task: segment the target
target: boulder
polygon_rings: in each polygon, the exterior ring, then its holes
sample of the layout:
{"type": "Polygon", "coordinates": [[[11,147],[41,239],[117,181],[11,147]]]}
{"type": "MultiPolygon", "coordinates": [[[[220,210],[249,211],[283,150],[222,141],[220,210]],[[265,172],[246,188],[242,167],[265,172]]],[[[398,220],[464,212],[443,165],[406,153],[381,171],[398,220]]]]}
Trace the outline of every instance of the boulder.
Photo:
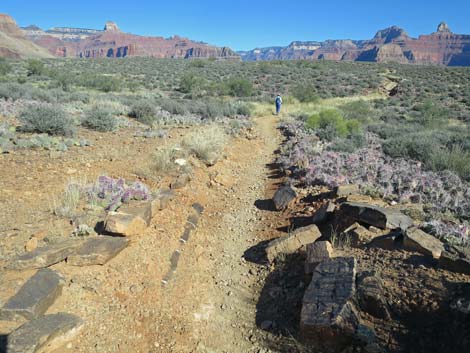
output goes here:
{"type": "Polygon", "coordinates": [[[73,239],[75,240],[67,240],[62,242],[49,245],[42,247],[30,252],[21,255],[14,259],[8,266],[9,269],[19,270],[44,268],[63,261],[79,247],[82,245],[82,241],[73,239]]]}
{"type": "Polygon", "coordinates": [[[100,237],[95,237],[88,240],[77,250],[78,251],[67,258],[67,263],[74,266],[103,265],[113,258],[125,248],[128,246],[128,240],[124,238],[111,237],[107,236],[100,237]]]}
{"type": "Polygon", "coordinates": [[[304,295],[301,313],[301,318],[300,327],[302,336],[305,341],[324,344],[336,351],[341,351],[351,344],[359,324],[359,315],[353,303],[353,299],[355,295],[356,268],[357,266],[355,258],[349,257],[338,257],[327,261],[322,262],[315,270],[311,282],[304,295]]]}
{"type": "Polygon", "coordinates": [[[352,247],[356,247],[361,248],[365,246],[378,237],[383,234],[376,232],[372,231],[366,228],[359,223],[355,223],[344,231],[344,236],[350,239],[349,243],[350,243],[352,247]]]}
{"type": "Polygon", "coordinates": [[[307,257],[305,263],[305,274],[311,274],[320,263],[327,260],[331,259],[333,256],[333,249],[331,243],[328,241],[318,241],[307,245],[307,257]]]}
{"type": "Polygon", "coordinates": [[[340,198],[345,197],[352,195],[358,195],[360,194],[360,190],[358,185],[354,184],[349,184],[345,185],[341,185],[335,188],[335,195],[340,198]]]}
{"type": "Polygon", "coordinates": [[[276,192],[273,197],[273,200],[275,208],[278,211],[286,209],[292,201],[294,201],[297,196],[297,193],[289,186],[284,186],[279,189],[276,192]]]}
{"type": "Polygon", "coordinates": [[[372,205],[364,203],[354,202],[346,202],[341,205],[341,211],[347,216],[355,219],[360,222],[383,229],[400,229],[405,230],[413,225],[413,221],[411,218],[396,210],[372,205]]]}
{"type": "Polygon", "coordinates": [[[383,280],[375,273],[365,273],[358,277],[357,298],[361,310],[375,317],[386,320],[390,319],[390,315],[388,305],[383,293],[383,280]]]}
{"type": "Polygon", "coordinates": [[[312,218],[312,222],[313,224],[317,224],[325,222],[329,217],[329,216],[333,214],[336,208],[336,205],[332,202],[328,202],[324,204],[313,214],[312,218]]]}
{"type": "Polygon", "coordinates": [[[470,249],[457,246],[448,246],[441,254],[439,261],[440,267],[453,272],[468,274],[470,275],[470,249]]]}
{"type": "Polygon", "coordinates": [[[109,212],[109,213],[105,221],[105,230],[110,233],[123,236],[130,237],[142,234],[149,226],[152,218],[152,203],[148,201],[142,202],[119,208],[118,212],[109,212]]]}
{"type": "Polygon", "coordinates": [[[153,215],[154,215],[159,211],[166,209],[171,200],[173,200],[173,199],[175,195],[174,191],[167,189],[169,190],[160,190],[154,194],[151,202],[152,214],[153,215]]]}
{"type": "Polygon", "coordinates": [[[46,347],[50,350],[59,348],[77,335],[83,326],[83,321],[75,315],[63,313],[42,316],[34,320],[28,322],[24,324],[10,334],[7,339],[7,344],[6,351],[9,353],[34,353],[39,351],[43,351],[46,347]]]}
{"type": "Polygon", "coordinates": [[[55,272],[49,269],[41,269],[26,282],[13,297],[8,300],[0,311],[0,318],[4,320],[16,320],[21,317],[30,320],[36,318],[44,313],[53,304],[57,297],[61,295],[63,284],[63,278],[55,272]]]}
{"type": "Polygon", "coordinates": [[[410,227],[405,233],[403,240],[403,245],[406,250],[419,252],[425,255],[431,256],[436,259],[439,259],[444,248],[443,243],[435,237],[415,227],[410,227]]]}
{"type": "Polygon", "coordinates": [[[308,244],[312,243],[319,239],[322,235],[316,225],[310,225],[310,226],[299,228],[289,235],[272,240],[265,249],[267,258],[269,262],[273,262],[275,258],[281,254],[292,254],[308,244]]]}

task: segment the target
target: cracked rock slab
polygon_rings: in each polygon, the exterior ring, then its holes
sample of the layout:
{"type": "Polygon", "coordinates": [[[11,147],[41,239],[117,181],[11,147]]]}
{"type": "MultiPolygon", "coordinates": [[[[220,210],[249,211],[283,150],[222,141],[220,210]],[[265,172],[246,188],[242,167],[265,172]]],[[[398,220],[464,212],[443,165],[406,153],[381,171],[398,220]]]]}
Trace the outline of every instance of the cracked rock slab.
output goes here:
{"type": "Polygon", "coordinates": [[[413,226],[413,220],[409,217],[399,211],[393,209],[376,206],[365,203],[353,202],[346,202],[341,205],[341,210],[346,215],[355,219],[360,222],[383,229],[400,229],[405,230],[413,226]]]}
{"type": "Polygon", "coordinates": [[[30,320],[44,314],[47,310],[61,294],[64,281],[62,277],[54,271],[49,269],[41,269],[34,274],[19,290],[15,295],[8,300],[0,311],[0,318],[6,320],[16,320],[21,317],[30,320]]]}
{"type": "Polygon", "coordinates": [[[77,250],[78,251],[67,258],[67,264],[75,266],[103,265],[120,253],[124,249],[128,246],[129,241],[125,238],[103,236],[89,239],[77,250]]]}
{"type": "Polygon", "coordinates": [[[355,286],[357,262],[354,257],[339,257],[326,261],[322,262],[314,271],[311,282],[304,295],[301,313],[301,332],[303,337],[306,341],[317,342],[321,342],[330,347],[335,347],[340,351],[352,341],[359,324],[359,317],[353,301],[356,290],[355,286]]]}
{"type": "Polygon", "coordinates": [[[47,267],[63,261],[79,247],[84,243],[79,240],[67,240],[62,242],[45,246],[19,256],[11,262],[8,266],[9,269],[17,270],[34,269],[38,269],[47,267]]]}
{"type": "Polygon", "coordinates": [[[33,353],[43,349],[54,349],[58,348],[75,337],[83,326],[83,320],[74,315],[63,313],[42,316],[26,323],[11,333],[8,337],[8,342],[6,351],[9,353],[33,353]]]}
{"type": "Polygon", "coordinates": [[[292,254],[308,244],[313,243],[321,237],[322,235],[317,226],[315,225],[311,225],[309,226],[300,228],[294,231],[292,234],[272,240],[268,245],[265,250],[268,261],[270,262],[274,261],[275,258],[281,254],[285,254],[287,255],[292,254]]]}

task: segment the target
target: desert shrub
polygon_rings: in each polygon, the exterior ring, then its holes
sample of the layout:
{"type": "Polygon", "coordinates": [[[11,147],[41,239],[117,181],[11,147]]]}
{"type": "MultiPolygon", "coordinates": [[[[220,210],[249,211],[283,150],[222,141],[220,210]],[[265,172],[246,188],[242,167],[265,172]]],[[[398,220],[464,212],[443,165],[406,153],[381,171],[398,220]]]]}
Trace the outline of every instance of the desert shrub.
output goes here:
{"type": "Polygon", "coordinates": [[[347,119],[354,119],[361,122],[361,123],[365,123],[369,121],[372,117],[373,112],[369,104],[363,100],[353,101],[354,102],[347,103],[339,107],[343,113],[344,117],[347,119]]]}
{"type": "Polygon", "coordinates": [[[248,117],[251,116],[251,113],[253,109],[253,106],[248,103],[242,102],[238,102],[234,104],[234,108],[236,109],[236,114],[246,116],[248,117]]]}
{"type": "Polygon", "coordinates": [[[156,120],[157,111],[155,103],[151,100],[141,99],[132,104],[130,111],[129,116],[144,124],[148,125],[152,125],[156,120]]]}
{"type": "Polygon", "coordinates": [[[346,138],[336,138],[328,148],[329,150],[341,152],[347,152],[351,153],[365,146],[367,142],[365,135],[362,133],[354,133],[346,138]]]}
{"type": "Polygon", "coordinates": [[[191,93],[196,90],[201,88],[200,87],[204,84],[204,80],[202,77],[198,76],[193,73],[187,73],[182,76],[180,80],[179,87],[179,91],[183,93],[191,93]]]}
{"type": "Polygon", "coordinates": [[[164,146],[163,148],[159,148],[153,155],[153,169],[158,173],[169,173],[173,172],[177,170],[179,166],[174,162],[179,158],[185,158],[186,154],[184,150],[177,146],[164,146]]]}
{"type": "Polygon", "coordinates": [[[9,64],[5,58],[0,58],[0,75],[7,75],[11,70],[12,69],[10,64],[9,64]]]}
{"type": "Polygon", "coordinates": [[[319,136],[324,139],[331,140],[336,137],[346,137],[350,134],[360,132],[360,124],[357,120],[353,119],[348,120],[344,118],[340,111],[333,109],[329,109],[313,115],[308,118],[306,122],[306,127],[310,129],[316,129],[319,136]]]}
{"type": "Polygon", "coordinates": [[[252,95],[253,91],[253,86],[252,82],[246,79],[240,78],[232,78],[225,82],[226,89],[227,87],[227,92],[230,96],[237,97],[247,97],[252,95]]]}
{"type": "Polygon", "coordinates": [[[82,190],[83,185],[83,181],[71,179],[67,184],[60,198],[53,198],[51,207],[54,214],[61,217],[73,217],[75,214],[80,201],[82,190]]]}
{"type": "Polygon", "coordinates": [[[468,181],[470,178],[470,153],[463,150],[462,146],[458,145],[454,145],[451,149],[445,148],[434,150],[431,154],[429,159],[426,164],[433,170],[438,171],[448,170],[453,171],[463,179],[468,181]]]}
{"type": "Polygon", "coordinates": [[[27,61],[27,67],[26,65],[27,74],[28,76],[32,76],[36,75],[38,76],[43,75],[46,73],[46,69],[44,64],[42,61],[35,59],[31,59],[27,61]]]}
{"type": "Polygon", "coordinates": [[[78,83],[83,86],[88,88],[92,88],[104,92],[112,92],[121,91],[122,87],[122,84],[120,79],[114,76],[108,75],[91,74],[87,74],[82,77],[78,80],[78,83]]]}
{"type": "Polygon", "coordinates": [[[188,66],[190,67],[199,68],[204,68],[207,64],[208,62],[201,59],[194,59],[192,60],[191,60],[188,66]]]}
{"type": "Polygon", "coordinates": [[[93,107],[92,109],[87,112],[82,122],[82,125],[87,128],[101,132],[107,132],[116,130],[118,126],[118,121],[109,110],[97,107],[93,107]]]}
{"type": "Polygon", "coordinates": [[[448,120],[449,116],[449,112],[441,107],[440,107],[435,103],[428,100],[423,103],[416,106],[415,108],[418,113],[417,113],[415,118],[416,122],[428,128],[435,128],[439,127],[448,120]]]}
{"type": "Polygon", "coordinates": [[[310,84],[297,84],[299,85],[295,86],[292,92],[292,95],[301,102],[306,103],[315,103],[319,101],[319,96],[317,95],[317,91],[314,85],[310,84]]]}
{"type": "Polygon", "coordinates": [[[183,144],[190,152],[195,154],[198,158],[211,165],[215,163],[215,161],[219,159],[227,139],[227,136],[224,130],[218,126],[212,125],[210,127],[193,132],[187,135],[183,140],[183,144]]]}
{"type": "Polygon", "coordinates": [[[409,158],[421,161],[427,161],[435,149],[440,147],[436,144],[436,140],[425,134],[419,133],[415,133],[413,134],[405,134],[396,136],[387,140],[383,144],[383,149],[385,153],[394,158],[409,158]]]}
{"type": "Polygon", "coordinates": [[[42,104],[41,105],[26,107],[20,114],[19,119],[22,124],[21,129],[27,132],[33,132],[46,133],[50,135],[62,135],[66,136],[73,135],[74,131],[74,123],[70,116],[68,116],[60,106],[42,104]]]}
{"type": "Polygon", "coordinates": [[[182,115],[186,114],[188,110],[184,103],[171,99],[160,99],[158,102],[159,106],[164,110],[172,114],[177,115],[182,115]]]}

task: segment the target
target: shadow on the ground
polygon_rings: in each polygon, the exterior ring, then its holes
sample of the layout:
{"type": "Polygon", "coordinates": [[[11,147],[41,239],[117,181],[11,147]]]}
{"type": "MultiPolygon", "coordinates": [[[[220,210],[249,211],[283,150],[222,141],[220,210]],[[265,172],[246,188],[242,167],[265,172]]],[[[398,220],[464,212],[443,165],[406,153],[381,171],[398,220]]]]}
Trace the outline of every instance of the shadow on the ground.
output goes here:
{"type": "Polygon", "coordinates": [[[272,200],[273,199],[265,199],[263,200],[259,199],[261,200],[256,200],[254,204],[256,208],[263,211],[267,211],[274,212],[276,211],[274,203],[272,200]]]}
{"type": "Polygon", "coordinates": [[[304,256],[297,254],[293,254],[281,259],[276,260],[276,269],[268,275],[261,293],[257,304],[256,321],[257,327],[274,335],[268,335],[268,337],[273,337],[272,341],[268,338],[265,344],[277,352],[287,353],[303,351],[304,347],[300,342],[299,333],[300,314],[304,292],[309,280],[304,274],[304,256]]]}
{"type": "Polygon", "coordinates": [[[0,335],[0,353],[7,353],[8,336],[6,335],[0,335]]]}
{"type": "Polygon", "coordinates": [[[446,284],[449,294],[445,300],[439,304],[439,309],[433,310],[427,306],[419,306],[408,312],[402,314],[401,320],[407,329],[405,335],[404,333],[398,338],[402,352],[430,353],[453,353],[470,352],[470,313],[468,312],[470,303],[470,283],[449,283],[446,284]],[[460,306],[460,309],[455,307],[460,306]]]}
{"type": "Polygon", "coordinates": [[[268,262],[265,251],[267,245],[269,244],[270,240],[265,240],[251,247],[245,251],[243,257],[246,261],[257,264],[262,265],[266,264],[268,262]]]}

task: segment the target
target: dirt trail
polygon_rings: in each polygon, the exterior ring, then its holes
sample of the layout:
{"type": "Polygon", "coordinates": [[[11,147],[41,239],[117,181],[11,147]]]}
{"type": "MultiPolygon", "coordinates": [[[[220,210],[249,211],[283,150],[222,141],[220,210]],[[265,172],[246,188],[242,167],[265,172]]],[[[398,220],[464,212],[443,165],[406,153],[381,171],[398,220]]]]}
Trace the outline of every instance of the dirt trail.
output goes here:
{"type": "Polygon", "coordinates": [[[279,136],[275,126],[276,119],[272,116],[258,119],[256,123],[260,141],[240,141],[231,146],[228,158],[216,167],[226,176],[234,186],[227,191],[217,190],[210,193],[200,225],[182,254],[176,277],[163,291],[163,300],[170,316],[174,318],[171,323],[179,328],[180,334],[175,337],[163,337],[157,333],[154,342],[159,346],[158,339],[172,339],[170,352],[260,352],[256,330],[256,306],[258,299],[258,290],[264,279],[264,270],[244,259],[245,252],[263,239],[257,238],[257,232],[267,220],[267,215],[255,206],[256,202],[265,198],[265,188],[269,181],[269,165],[273,158],[273,153],[279,144],[279,136]]]}

